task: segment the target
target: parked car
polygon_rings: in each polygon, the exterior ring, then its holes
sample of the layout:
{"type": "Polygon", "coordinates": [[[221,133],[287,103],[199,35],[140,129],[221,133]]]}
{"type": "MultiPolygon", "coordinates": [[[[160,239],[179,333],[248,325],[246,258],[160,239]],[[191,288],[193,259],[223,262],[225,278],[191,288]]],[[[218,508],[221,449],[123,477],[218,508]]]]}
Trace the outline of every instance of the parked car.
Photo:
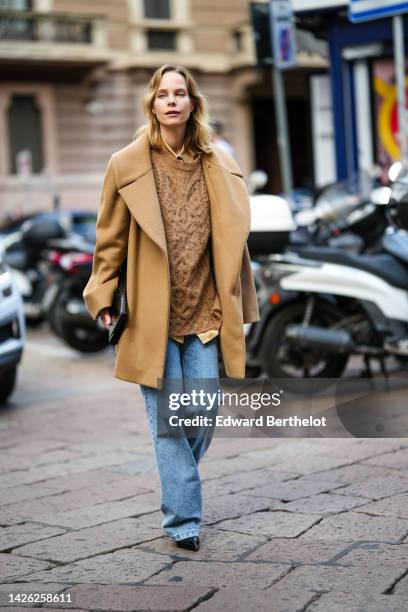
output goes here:
{"type": "Polygon", "coordinates": [[[17,287],[15,279],[8,264],[5,263],[0,253],[0,404],[4,404],[11,394],[15,386],[17,378],[17,369],[22,357],[25,340],[25,323],[22,299],[17,287]]]}

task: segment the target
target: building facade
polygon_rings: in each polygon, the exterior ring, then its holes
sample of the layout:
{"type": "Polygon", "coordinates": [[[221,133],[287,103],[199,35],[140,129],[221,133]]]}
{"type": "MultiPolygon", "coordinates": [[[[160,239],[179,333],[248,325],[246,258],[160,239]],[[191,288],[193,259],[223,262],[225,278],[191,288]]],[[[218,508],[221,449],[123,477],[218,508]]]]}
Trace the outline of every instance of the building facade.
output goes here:
{"type": "MultiPolygon", "coordinates": [[[[0,0],[0,217],[35,210],[52,208],[57,199],[63,208],[96,209],[98,202],[102,178],[109,156],[132,140],[136,128],[145,122],[142,107],[142,98],[152,72],[163,63],[180,63],[192,71],[209,102],[211,117],[224,124],[226,136],[236,150],[238,160],[246,176],[257,167],[263,167],[269,172],[271,189],[276,192],[281,188],[274,124],[271,78],[270,73],[257,70],[255,47],[248,0],[104,0],[0,0]]],[[[310,114],[308,74],[327,70],[327,62],[318,54],[299,51],[298,67],[284,74],[290,122],[292,156],[298,185],[312,179],[313,169],[307,167],[306,158],[311,160],[310,114]]]]}

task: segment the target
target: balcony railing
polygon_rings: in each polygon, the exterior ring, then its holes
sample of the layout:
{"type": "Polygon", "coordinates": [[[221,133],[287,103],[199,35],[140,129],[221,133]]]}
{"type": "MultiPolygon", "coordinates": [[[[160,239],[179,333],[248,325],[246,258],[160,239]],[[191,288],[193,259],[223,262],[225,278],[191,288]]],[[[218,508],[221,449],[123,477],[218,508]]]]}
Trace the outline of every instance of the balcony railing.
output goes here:
{"type": "Polygon", "coordinates": [[[91,44],[93,40],[95,20],[100,17],[85,17],[54,13],[45,13],[23,12],[4,10],[0,10],[0,41],[25,41],[80,44],[91,44]]]}

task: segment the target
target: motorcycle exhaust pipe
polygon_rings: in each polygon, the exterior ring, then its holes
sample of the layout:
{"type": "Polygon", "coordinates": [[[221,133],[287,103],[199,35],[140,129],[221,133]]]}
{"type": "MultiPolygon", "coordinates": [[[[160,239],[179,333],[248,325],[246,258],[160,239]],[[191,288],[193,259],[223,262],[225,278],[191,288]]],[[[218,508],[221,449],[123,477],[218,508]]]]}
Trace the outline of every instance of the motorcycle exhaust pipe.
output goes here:
{"type": "Polygon", "coordinates": [[[354,352],[356,348],[350,333],[344,330],[332,330],[314,326],[290,325],[286,328],[286,339],[292,343],[297,343],[309,347],[327,350],[337,353],[350,353],[354,352]]]}

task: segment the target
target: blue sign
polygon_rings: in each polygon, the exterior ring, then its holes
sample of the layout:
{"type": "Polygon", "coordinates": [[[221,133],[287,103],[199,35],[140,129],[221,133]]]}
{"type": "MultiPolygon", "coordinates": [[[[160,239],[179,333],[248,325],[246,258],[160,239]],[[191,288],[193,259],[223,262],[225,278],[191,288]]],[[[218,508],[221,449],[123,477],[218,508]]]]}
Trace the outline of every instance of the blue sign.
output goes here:
{"type": "Polygon", "coordinates": [[[282,70],[296,66],[296,49],[295,28],[293,11],[290,0],[272,0],[270,3],[270,13],[271,31],[274,62],[276,67],[282,70]]]}
{"type": "Polygon", "coordinates": [[[350,0],[348,11],[348,17],[352,22],[356,23],[374,19],[384,18],[403,13],[408,11],[408,1],[388,0],[350,0]]]}

